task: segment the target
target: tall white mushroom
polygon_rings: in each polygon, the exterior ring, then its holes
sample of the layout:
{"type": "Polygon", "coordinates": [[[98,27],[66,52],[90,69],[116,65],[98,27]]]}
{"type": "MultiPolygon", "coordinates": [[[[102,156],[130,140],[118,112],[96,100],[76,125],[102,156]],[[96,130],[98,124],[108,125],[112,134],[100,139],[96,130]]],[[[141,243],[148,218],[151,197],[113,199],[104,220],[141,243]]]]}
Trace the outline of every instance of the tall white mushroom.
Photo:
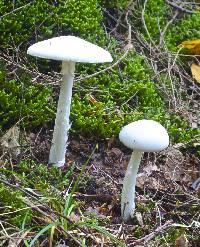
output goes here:
{"type": "Polygon", "coordinates": [[[162,125],[155,121],[151,120],[138,120],[127,125],[123,127],[119,134],[119,138],[122,143],[133,150],[124,179],[122,192],[121,205],[121,212],[122,216],[125,221],[133,217],[134,212],[135,208],[135,194],[136,178],[139,166],[142,156],[143,152],[153,152],[160,151],[166,148],[169,144],[169,138],[168,134],[166,130],[162,125]]]}
{"type": "Polygon", "coordinates": [[[49,157],[49,163],[58,166],[63,166],[65,162],[65,156],[68,137],[68,131],[70,128],[70,119],[69,121],[73,81],[74,77],[75,63],[77,62],[98,63],[111,62],[112,58],[109,52],[101,48],[82,39],[72,36],[61,36],[39,42],[29,47],[27,53],[30,55],[42,58],[57,60],[62,61],[62,79],[58,104],[54,129],[53,136],[52,144],[49,157]]]}

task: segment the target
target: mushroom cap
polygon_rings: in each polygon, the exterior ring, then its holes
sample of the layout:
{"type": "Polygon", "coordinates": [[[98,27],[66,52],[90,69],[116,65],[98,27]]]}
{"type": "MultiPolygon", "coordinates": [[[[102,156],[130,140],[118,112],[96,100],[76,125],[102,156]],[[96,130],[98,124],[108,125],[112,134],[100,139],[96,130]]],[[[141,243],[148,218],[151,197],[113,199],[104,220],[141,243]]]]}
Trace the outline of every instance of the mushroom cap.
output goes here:
{"type": "Polygon", "coordinates": [[[155,121],[151,120],[147,120],[143,119],[145,120],[139,120],[131,123],[123,127],[119,134],[119,138],[122,143],[126,146],[132,149],[144,152],[153,152],[160,151],[166,148],[169,144],[169,137],[167,132],[165,128],[159,123],[155,121]]]}
{"type": "Polygon", "coordinates": [[[61,37],[57,37],[42,41],[34,44],[28,48],[27,53],[27,54],[38,57],[43,58],[64,61],[81,62],[96,63],[111,62],[112,58],[109,52],[98,46],[84,40],[80,38],[72,36],[59,36],[61,37]]]}

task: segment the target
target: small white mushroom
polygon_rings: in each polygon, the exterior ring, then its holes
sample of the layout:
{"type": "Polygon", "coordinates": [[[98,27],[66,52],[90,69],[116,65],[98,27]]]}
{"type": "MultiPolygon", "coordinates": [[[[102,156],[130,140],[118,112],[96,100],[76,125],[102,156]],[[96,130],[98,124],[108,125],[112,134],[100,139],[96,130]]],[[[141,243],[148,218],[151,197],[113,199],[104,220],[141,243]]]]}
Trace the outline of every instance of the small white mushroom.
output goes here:
{"type": "Polygon", "coordinates": [[[31,55],[42,58],[57,60],[62,61],[62,79],[56,117],[54,130],[52,144],[49,157],[49,163],[58,166],[63,166],[65,162],[65,156],[68,137],[68,131],[70,128],[70,119],[69,121],[73,81],[74,78],[75,62],[99,63],[110,62],[113,60],[109,52],[101,48],[82,39],[72,36],[61,36],[39,42],[30,46],[27,52],[30,56],[31,55]]]}
{"type": "Polygon", "coordinates": [[[119,134],[119,138],[122,143],[129,148],[133,150],[124,179],[122,192],[121,205],[121,210],[122,218],[126,221],[133,217],[134,212],[135,208],[135,194],[136,178],[138,170],[139,165],[142,157],[143,152],[153,152],[160,151],[166,148],[169,144],[169,138],[168,134],[166,130],[162,125],[155,121],[151,120],[138,120],[127,125],[123,127],[119,134]]]}

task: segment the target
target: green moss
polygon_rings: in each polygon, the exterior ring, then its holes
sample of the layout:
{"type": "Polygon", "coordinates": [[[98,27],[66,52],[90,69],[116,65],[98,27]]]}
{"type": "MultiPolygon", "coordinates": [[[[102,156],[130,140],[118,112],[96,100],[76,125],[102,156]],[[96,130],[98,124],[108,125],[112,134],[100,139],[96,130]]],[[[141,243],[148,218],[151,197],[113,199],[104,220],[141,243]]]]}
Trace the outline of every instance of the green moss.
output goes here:
{"type": "Polygon", "coordinates": [[[141,14],[144,9],[144,1],[141,1],[138,6],[135,14],[133,17],[132,21],[138,28],[144,36],[149,42],[150,38],[152,40],[157,44],[159,43],[160,39],[160,32],[163,30],[167,23],[171,18],[172,10],[173,10],[170,6],[166,4],[164,0],[160,0],[156,1],[152,0],[150,0],[146,2],[144,14],[144,19],[146,27],[146,29],[143,22],[142,21],[141,14]],[[138,17],[139,18],[135,18],[135,15],[138,17]]]}
{"type": "Polygon", "coordinates": [[[2,17],[1,21],[0,38],[1,47],[5,48],[9,48],[27,45],[27,41],[33,37],[33,35],[42,35],[42,38],[53,30],[54,22],[54,6],[44,0],[33,1],[32,3],[27,4],[27,1],[23,0],[20,0],[8,3],[7,1],[1,1],[0,14],[2,17]]]}
{"type": "Polygon", "coordinates": [[[51,120],[54,116],[54,108],[55,104],[50,101],[51,94],[51,90],[49,87],[41,85],[31,85],[30,78],[26,77],[26,82],[15,80],[6,80],[5,75],[3,68],[0,74],[0,129],[8,128],[19,120],[23,119],[23,124],[28,127],[42,124],[51,120]]]}
{"type": "Polygon", "coordinates": [[[101,10],[97,0],[91,0],[87,1],[83,0],[75,1],[77,0],[64,1],[66,0],[60,0],[57,9],[57,22],[61,30],[71,30],[72,33],[87,39],[88,40],[99,43],[100,42],[104,39],[104,31],[102,27],[102,22],[103,18],[101,10]]]}
{"type": "Polygon", "coordinates": [[[184,18],[179,19],[171,26],[166,35],[165,40],[169,49],[173,51],[177,51],[178,47],[177,46],[183,41],[187,40],[200,39],[200,33],[197,27],[199,27],[200,25],[200,13],[195,13],[191,15],[185,15],[184,18]]]}
{"type": "Polygon", "coordinates": [[[28,3],[28,5],[26,0],[19,0],[13,2],[1,1],[0,6],[1,25],[0,34],[0,47],[5,48],[19,47],[17,48],[27,47],[27,41],[38,40],[42,40],[46,38],[63,34],[73,34],[95,41],[95,42],[105,40],[104,33],[102,26],[102,21],[103,17],[97,0],[87,0],[89,1],[81,0],[77,1],[73,0],[65,1],[66,0],[52,1],[39,0],[28,3]]]}
{"type": "MultiPolygon", "coordinates": [[[[145,6],[144,18],[147,30],[144,27],[143,23],[141,23],[141,18],[136,19],[134,14],[133,23],[139,27],[141,26],[140,30],[148,41],[151,39],[156,43],[154,44],[159,44],[161,35],[161,32],[163,32],[166,26],[172,19],[175,14],[175,9],[163,0],[153,1],[155,0],[148,0],[145,6]],[[147,32],[148,29],[148,34],[147,32]]],[[[165,33],[164,38],[165,43],[169,50],[174,51],[178,51],[178,46],[182,41],[190,39],[190,40],[195,39],[200,39],[200,34],[197,28],[200,24],[200,12],[194,12],[194,14],[182,13],[177,16],[173,20],[172,24],[170,24],[165,33]]],[[[141,11],[144,7],[144,1],[142,1],[139,8],[136,12],[137,17],[141,17],[141,11]]]]}
{"type": "Polygon", "coordinates": [[[97,77],[93,77],[85,81],[85,85],[92,89],[87,90],[87,95],[83,92],[77,92],[73,95],[71,117],[73,124],[73,128],[77,132],[96,133],[100,136],[106,137],[118,134],[121,126],[129,122],[144,117],[151,118],[159,117],[157,116],[164,112],[164,106],[161,98],[157,91],[154,82],[150,81],[149,74],[150,68],[145,63],[144,57],[138,55],[133,51],[122,63],[120,68],[116,68],[110,73],[105,73],[97,77]],[[95,98],[95,102],[91,101],[91,96],[95,98]]]}
{"type": "MultiPolygon", "coordinates": [[[[135,52],[131,52],[128,56],[120,65],[120,67],[112,69],[112,71],[104,73],[96,77],[92,77],[81,83],[76,85],[76,91],[73,96],[71,113],[72,127],[72,132],[93,135],[100,138],[105,137],[117,136],[122,126],[136,120],[144,118],[156,120],[165,126],[169,132],[171,142],[189,141],[194,136],[200,132],[196,129],[191,129],[187,120],[182,117],[177,113],[168,113],[167,106],[164,102],[163,93],[159,91],[155,82],[151,80],[152,72],[151,68],[147,65],[143,56],[139,55],[135,52]],[[83,87],[87,88],[83,92],[83,87]]],[[[171,82],[166,80],[166,92],[171,93],[171,82]]]]}
{"type": "MultiPolygon", "coordinates": [[[[117,66],[106,72],[75,84],[75,89],[72,101],[71,119],[73,123],[71,131],[77,133],[86,133],[91,135],[98,133],[98,137],[108,137],[118,134],[122,126],[132,121],[143,118],[153,119],[165,125],[168,129],[173,141],[187,140],[197,133],[197,130],[190,129],[187,120],[177,114],[168,113],[165,103],[166,96],[175,92],[174,97],[179,96],[179,87],[173,89],[170,80],[161,74],[162,82],[156,82],[152,79],[154,74],[144,57],[134,52],[130,52],[128,56],[117,66]],[[159,90],[159,83],[165,83],[166,95],[159,90]],[[92,96],[96,100],[91,100],[92,96]]],[[[125,9],[129,1],[123,0],[106,2],[102,0],[77,1],[73,0],[46,1],[42,0],[34,1],[29,4],[24,0],[14,2],[14,9],[21,8],[13,12],[13,3],[0,2],[0,12],[2,16],[2,27],[0,31],[0,47],[5,48],[14,46],[25,49],[28,45],[27,39],[30,43],[58,35],[73,34],[84,38],[105,47],[108,42],[103,22],[105,18],[102,13],[101,6],[108,8],[118,8],[125,9]]],[[[7,127],[24,117],[25,126],[42,124],[54,118],[53,108],[49,102],[51,91],[48,87],[31,85],[30,79],[22,73],[17,80],[12,78],[6,79],[4,69],[1,69],[0,94],[2,99],[0,105],[0,115],[1,127],[7,127]]],[[[146,5],[145,14],[145,22],[151,38],[158,45],[160,38],[160,33],[174,14],[174,9],[162,0],[155,1],[149,0],[146,5]]],[[[199,37],[198,31],[193,31],[200,21],[199,14],[189,15],[182,14],[175,21],[176,25],[172,25],[166,30],[165,41],[169,49],[174,50],[178,49],[177,44],[191,34],[193,38],[199,37]]],[[[138,5],[131,20],[132,24],[139,27],[146,40],[150,39],[141,21],[141,10],[145,1],[141,1],[138,5]]],[[[77,64],[77,73],[86,74],[93,74],[97,69],[102,69],[109,65],[102,66],[77,64]]],[[[116,38],[111,38],[108,48],[116,61],[122,54],[117,53],[119,44],[116,38]]],[[[55,63],[37,59],[37,65],[45,73],[51,69],[56,70],[55,63]]],[[[35,63],[35,59],[30,59],[31,63],[35,63]]],[[[175,81],[179,84],[177,78],[173,77],[175,81]]],[[[166,63],[162,60],[161,65],[166,63]]]]}
{"type": "Polygon", "coordinates": [[[107,8],[123,8],[127,7],[130,2],[130,0],[108,0],[110,1],[104,0],[100,0],[101,5],[107,8]]]}

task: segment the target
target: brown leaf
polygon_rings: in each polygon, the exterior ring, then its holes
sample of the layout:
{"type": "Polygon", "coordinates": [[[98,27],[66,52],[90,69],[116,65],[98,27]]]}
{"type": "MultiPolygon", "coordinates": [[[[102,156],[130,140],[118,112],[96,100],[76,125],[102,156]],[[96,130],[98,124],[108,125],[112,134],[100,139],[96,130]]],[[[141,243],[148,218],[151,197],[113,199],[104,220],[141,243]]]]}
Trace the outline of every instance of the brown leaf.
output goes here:
{"type": "Polygon", "coordinates": [[[153,172],[158,171],[159,171],[159,169],[155,164],[149,163],[148,165],[143,168],[143,172],[139,173],[138,172],[136,184],[138,188],[144,188],[144,185],[149,187],[150,188],[154,189],[155,188],[159,188],[161,186],[156,178],[152,177],[151,176],[153,172]]]}
{"type": "Polygon", "coordinates": [[[93,104],[96,104],[98,102],[95,97],[91,94],[88,94],[87,97],[88,101],[93,104]]]}
{"type": "Polygon", "coordinates": [[[16,156],[20,154],[19,141],[19,136],[20,132],[18,127],[16,126],[15,126],[11,128],[0,138],[0,149],[3,154],[7,152],[12,155],[15,159],[16,156]]]}
{"type": "Polygon", "coordinates": [[[176,247],[188,247],[188,242],[187,238],[185,234],[182,234],[181,236],[177,238],[175,244],[176,242],[176,247]]]}
{"type": "Polygon", "coordinates": [[[140,173],[137,175],[136,186],[142,189],[145,187],[143,186],[148,186],[148,188],[155,189],[160,189],[160,190],[164,189],[163,185],[161,184],[159,180],[153,177],[149,177],[147,174],[143,173],[140,173]]]}
{"type": "Polygon", "coordinates": [[[166,163],[163,165],[161,165],[162,172],[163,170],[165,174],[165,177],[173,180],[174,181],[181,181],[183,176],[185,173],[185,167],[184,169],[185,163],[185,158],[183,154],[177,149],[173,147],[169,147],[166,151],[166,163]]]}

